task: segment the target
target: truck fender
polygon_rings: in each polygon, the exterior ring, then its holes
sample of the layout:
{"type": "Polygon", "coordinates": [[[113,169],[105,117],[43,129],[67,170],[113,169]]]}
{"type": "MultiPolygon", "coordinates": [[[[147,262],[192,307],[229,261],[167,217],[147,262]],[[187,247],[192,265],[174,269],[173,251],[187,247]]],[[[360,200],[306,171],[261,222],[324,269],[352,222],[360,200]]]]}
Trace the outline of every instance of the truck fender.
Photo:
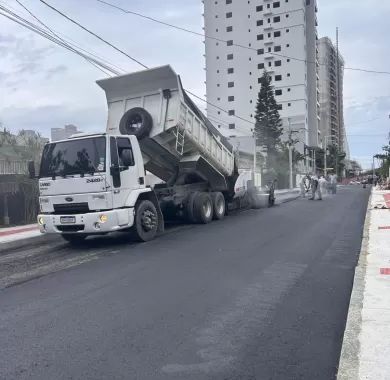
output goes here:
{"type": "Polygon", "coordinates": [[[152,189],[148,188],[140,189],[131,191],[131,192],[127,199],[126,203],[126,207],[130,207],[134,208],[139,200],[148,200],[152,202],[155,206],[158,214],[159,223],[158,224],[158,231],[163,233],[164,229],[164,220],[163,216],[158,199],[155,193],[152,189]]]}

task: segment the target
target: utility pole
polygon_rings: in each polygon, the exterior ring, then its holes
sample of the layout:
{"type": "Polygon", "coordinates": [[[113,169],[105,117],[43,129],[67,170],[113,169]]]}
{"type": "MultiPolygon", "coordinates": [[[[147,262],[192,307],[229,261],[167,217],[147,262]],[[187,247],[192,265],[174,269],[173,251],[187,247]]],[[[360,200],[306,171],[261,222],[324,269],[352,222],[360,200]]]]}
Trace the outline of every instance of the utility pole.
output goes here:
{"type": "Polygon", "coordinates": [[[256,178],[257,160],[257,142],[256,133],[255,129],[253,129],[254,147],[254,164],[253,168],[254,178],[254,184],[256,187],[256,178]]]}
{"type": "Polygon", "coordinates": [[[288,148],[289,150],[289,188],[292,189],[293,189],[293,166],[292,147],[293,142],[292,137],[292,133],[291,127],[290,118],[288,118],[289,136],[288,148]]]}
{"type": "Polygon", "coordinates": [[[324,175],[326,178],[327,174],[327,145],[328,147],[327,142],[327,140],[328,136],[325,136],[325,149],[324,166],[324,175]]]}

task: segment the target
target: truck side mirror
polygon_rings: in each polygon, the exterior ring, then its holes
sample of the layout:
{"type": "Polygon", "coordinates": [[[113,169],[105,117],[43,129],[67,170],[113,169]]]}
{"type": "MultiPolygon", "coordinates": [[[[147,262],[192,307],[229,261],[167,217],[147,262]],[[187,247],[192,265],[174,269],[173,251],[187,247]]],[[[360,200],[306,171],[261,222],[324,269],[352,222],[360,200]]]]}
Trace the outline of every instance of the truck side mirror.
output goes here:
{"type": "Polygon", "coordinates": [[[135,165],[134,164],[134,159],[133,154],[131,149],[123,149],[121,153],[121,160],[123,164],[123,166],[127,167],[135,165]]]}
{"type": "Polygon", "coordinates": [[[30,161],[29,160],[28,165],[29,178],[32,179],[36,178],[35,168],[35,164],[34,161],[30,161]]]}

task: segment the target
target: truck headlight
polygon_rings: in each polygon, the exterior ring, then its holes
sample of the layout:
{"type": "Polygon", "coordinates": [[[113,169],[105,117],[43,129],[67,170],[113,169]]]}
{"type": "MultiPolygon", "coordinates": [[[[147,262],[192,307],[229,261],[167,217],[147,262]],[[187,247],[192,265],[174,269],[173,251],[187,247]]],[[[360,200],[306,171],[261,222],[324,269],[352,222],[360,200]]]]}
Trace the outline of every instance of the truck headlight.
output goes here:
{"type": "Polygon", "coordinates": [[[100,223],[106,223],[108,219],[108,216],[104,214],[103,214],[99,216],[99,219],[100,223]]]}
{"type": "Polygon", "coordinates": [[[44,225],[44,218],[43,217],[39,217],[38,220],[38,224],[42,226],[44,225]]]}

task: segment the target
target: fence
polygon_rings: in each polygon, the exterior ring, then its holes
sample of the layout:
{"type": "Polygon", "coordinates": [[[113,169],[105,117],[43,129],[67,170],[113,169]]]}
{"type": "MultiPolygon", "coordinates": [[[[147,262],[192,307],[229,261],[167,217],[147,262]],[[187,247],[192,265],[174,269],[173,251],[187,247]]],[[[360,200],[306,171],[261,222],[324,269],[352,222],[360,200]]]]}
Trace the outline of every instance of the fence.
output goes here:
{"type": "Polygon", "coordinates": [[[0,160],[0,175],[15,174],[27,174],[28,168],[27,161],[23,161],[19,160],[18,161],[14,160],[15,161],[9,160],[0,160]]]}

